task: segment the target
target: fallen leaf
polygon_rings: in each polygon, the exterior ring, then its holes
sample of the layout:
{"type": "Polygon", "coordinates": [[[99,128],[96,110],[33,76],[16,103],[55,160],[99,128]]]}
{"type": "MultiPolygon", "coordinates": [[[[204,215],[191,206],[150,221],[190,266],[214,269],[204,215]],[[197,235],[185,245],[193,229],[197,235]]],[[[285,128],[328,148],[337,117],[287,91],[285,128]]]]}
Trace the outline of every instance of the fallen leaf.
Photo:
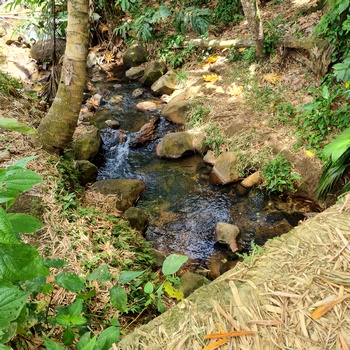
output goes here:
{"type": "Polygon", "coordinates": [[[217,61],[219,57],[217,56],[210,56],[207,60],[208,63],[213,63],[217,61]]]}
{"type": "Polygon", "coordinates": [[[336,305],[339,303],[340,303],[345,299],[349,297],[350,295],[347,295],[340,297],[328,303],[327,303],[320,307],[316,309],[311,313],[311,317],[314,319],[318,319],[328,312],[331,309],[336,305]]]}
{"type": "Polygon", "coordinates": [[[216,74],[212,74],[210,75],[203,75],[203,77],[204,81],[209,82],[216,82],[218,80],[218,76],[216,74]]]}
{"type": "Polygon", "coordinates": [[[233,84],[230,85],[228,89],[228,94],[232,96],[237,96],[241,94],[243,90],[243,87],[241,86],[239,86],[233,83],[233,84]]]}
{"type": "Polygon", "coordinates": [[[233,331],[231,332],[220,333],[212,334],[208,334],[203,338],[206,339],[213,339],[229,337],[234,337],[238,336],[251,335],[257,333],[253,331],[233,331]]]}
{"type": "Polygon", "coordinates": [[[245,48],[239,48],[238,50],[239,52],[243,52],[247,49],[245,48]]]}
{"type": "Polygon", "coordinates": [[[278,83],[279,82],[283,81],[283,78],[279,75],[276,73],[268,73],[270,74],[265,74],[263,75],[263,79],[269,83],[273,84],[274,85],[278,83]]]}
{"type": "Polygon", "coordinates": [[[347,81],[345,84],[345,88],[348,89],[350,86],[350,81],[347,81]]]}
{"type": "Polygon", "coordinates": [[[307,150],[305,152],[308,157],[313,158],[315,157],[315,153],[311,151],[307,150]]]}
{"type": "Polygon", "coordinates": [[[217,341],[211,344],[210,344],[202,349],[203,350],[212,350],[217,348],[227,343],[227,340],[226,339],[222,339],[222,340],[217,341]]]}
{"type": "Polygon", "coordinates": [[[87,104],[92,106],[97,107],[99,106],[99,104],[98,100],[94,98],[89,98],[91,99],[87,100],[87,104]]]}

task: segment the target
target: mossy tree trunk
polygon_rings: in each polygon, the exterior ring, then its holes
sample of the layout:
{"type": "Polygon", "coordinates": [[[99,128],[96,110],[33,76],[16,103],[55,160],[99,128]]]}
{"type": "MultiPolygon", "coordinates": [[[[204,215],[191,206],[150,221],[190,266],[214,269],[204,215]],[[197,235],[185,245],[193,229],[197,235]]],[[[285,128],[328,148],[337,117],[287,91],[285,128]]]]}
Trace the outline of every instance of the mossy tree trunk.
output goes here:
{"type": "Polygon", "coordinates": [[[89,0],[68,0],[68,15],[67,38],[66,49],[63,61],[63,65],[57,94],[47,114],[42,121],[38,128],[38,137],[43,148],[51,152],[62,152],[70,143],[76,127],[81,106],[86,77],[86,62],[88,45],[89,29],[89,0]]]}
{"type": "Polygon", "coordinates": [[[264,43],[264,36],[262,23],[258,6],[258,0],[241,0],[242,5],[245,16],[248,22],[249,28],[255,45],[257,57],[262,58],[264,55],[263,49],[264,43]]]}

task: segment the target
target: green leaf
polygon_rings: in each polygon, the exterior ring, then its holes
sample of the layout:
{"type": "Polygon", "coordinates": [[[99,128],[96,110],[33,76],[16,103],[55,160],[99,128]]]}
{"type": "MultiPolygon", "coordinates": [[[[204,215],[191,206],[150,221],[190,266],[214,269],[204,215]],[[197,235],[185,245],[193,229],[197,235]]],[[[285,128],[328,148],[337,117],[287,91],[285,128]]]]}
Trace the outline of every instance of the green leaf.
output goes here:
{"type": "Polygon", "coordinates": [[[64,332],[62,338],[62,340],[64,345],[71,345],[73,342],[75,338],[75,334],[72,328],[68,326],[64,332]]]}
{"type": "Polygon", "coordinates": [[[92,349],[100,350],[97,348],[95,348],[95,345],[97,340],[97,336],[94,336],[91,340],[90,337],[90,332],[87,332],[82,336],[77,344],[77,349],[80,350],[94,350],[92,349]]]}
{"type": "Polygon", "coordinates": [[[113,344],[114,344],[118,343],[120,334],[120,327],[111,326],[104,330],[99,336],[97,340],[96,347],[96,349],[101,350],[108,350],[112,348],[113,344]]]}
{"type": "MultiPolygon", "coordinates": [[[[0,329],[0,350],[2,349],[1,346],[1,345],[6,343],[10,341],[15,335],[17,330],[17,322],[12,322],[14,323],[10,323],[6,328],[0,329]]],[[[10,347],[9,349],[11,349],[10,347]]]]}
{"type": "Polygon", "coordinates": [[[25,124],[19,122],[14,118],[8,118],[0,117],[0,128],[4,128],[5,129],[19,132],[27,134],[36,134],[36,131],[32,128],[28,126],[25,124]]]}
{"type": "Polygon", "coordinates": [[[68,307],[69,315],[72,316],[77,316],[81,314],[83,310],[83,304],[82,300],[78,300],[76,301],[68,307]]]}
{"type": "MultiPolygon", "coordinates": [[[[0,207],[0,243],[9,244],[20,244],[20,242],[16,235],[14,234],[12,226],[8,215],[2,207],[0,207]]],[[[1,264],[0,266],[0,271],[1,269],[1,264]]]]}
{"type": "Polygon", "coordinates": [[[0,281],[23,281],[42,276],[49,276],[49,269],[43,264],[43,260],[36,248],[26,244],[21,243],[16,245],[4,244],[0,244],[0,281]]]}
{"type": "Polygon", "coordinates": [[[21,191],[27,191],[37,184],[42,182],[42,177],[30,170],[17,166],[10,166],[5,169],[5,176],[0,176],[0,180],[5,183],[5,188],[10,190],[21,191]]]}
{"type": "Polygon", "coordinates": [[[122,312],[125,312],[127,308],[127,294],[125,290],[120,286],[114,286],[110,291],[110,299],[113,306],[118,310],[122,312]]]}
{"type": "Polygon", "coordinates": [[[32,160],[36,159],[39,156],[28,156],[30,157],[26,157],[18,160],[11,165],[12,166],[23,167],[27,164],[32,160]]]}
{"type": "Polygon", "coordinates": [[[46,350],[66,350],[61,345],[46,337],[44,337],[44,342],[46,350]]]}
{"type": "Polygon", "coordinates": [[[188,259],[188,257],[183,255],[176,254],[172,254],[167,257],[163,263],[162,270],[162,271],[165,276],[170,275],[171,275],[177,272],[181,267],[188,259]]]}
{"type": "Polygon", "coordinates": [[[8,287],[4,286],[0,286],[0,329],[8,327],[11,322],[17,319],[21,311],[25,305],[30,293],[25,292],[21,290],[16,286],[8,287]]]}
{"type": "Polygon", "coordinates": [[[144,291],[146,294],[150,294],[153,293],[154,287],[152,283],[151,282],[147,282],[145,286],[144,287],[144,291]]]}
{"type": "Polygon", "coordinates": [[[95,280],[99,280],[101,282],[106,282],[110,280],[112,276],[107,265],[102,265],[94,270],[87,278],[87,280],[91,281],[95,280]]]}
{"type": "Polygon", "coordinates": [[[127,283],[135,279],[140,276],[140,275],[144,273],[144,271],[123,271],[118,280],[118,283],[122,284],[127,283]]]}
{"type": "Polygon", "coordinates": [[[0,350],[14,350],[12,348],[6,345],[0,343],[0,350]]]}
{"type": "Polygon", "coordinates": [[[78,277],[75,273],[69,272],[63,272],[59,274],[55,277],[55,279],[56,283],[61,287],[66,289],[72,292],[80,292],[85,289],[85,287],[84,283],[79,276],[78,277]]]}
{"type": "Polygon", "coordinates": [[[8,213],[7,215],[12,227],[14,233],[32,233],[43,227],[43,223],[39,220],[33,216],[27,214],[17,213],[8,213]]]}
{"type": "Polygon", "coordinates": [[[45,266],[53,268],[60,268],[67,265],[68,263],[66,261],[56,258],[45,258],[44,261],[45,266]]]}

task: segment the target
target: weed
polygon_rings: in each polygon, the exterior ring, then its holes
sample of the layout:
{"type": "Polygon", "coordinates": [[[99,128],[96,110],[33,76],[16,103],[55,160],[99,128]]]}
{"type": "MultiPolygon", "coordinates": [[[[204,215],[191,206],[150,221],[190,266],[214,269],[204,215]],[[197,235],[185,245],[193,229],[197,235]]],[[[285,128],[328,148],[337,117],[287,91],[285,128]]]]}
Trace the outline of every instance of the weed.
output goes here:
{"type": "Polygon", "coordinates": [[[2,93],[6,95],[19,96],[19,92],[16,90],[23,88],[22,84],[19,80],[15,79],[0,71],[0,93],[2,93]]]}
{"type": "Polygon", "coordinates": [[[197,128],[201,127],[204,123],[206,118],[210,112],[210,108],[206,106],[203,101],[199,99],[195,99],[190,101],[188,109],[186,113],[186,123],[188,126],[197,128]]]}
{"type": "Polygon", "coordinates": [[[262,169],[263,175],[265,179],[264,189],[269,193],[281,193],[287,190],[295,191],[294,185],[296,181],[301,179],[300,175],[292,172],[293,166],[282,154],[278,154],[275,158],[271,160],[267,163],[263,165],[262,169]]]}
{"type": "Polygon", "coordinates": [[[245,48],[239,48],[231,47],[230,50],[230,55],[228,59],[229,62],[244,61],[248,63],[251,63],[255,61],[255,47],[251,47],[247,49],[245,48]]]}
{"type": "Polygon", "coordinates": [[[255,259],[265,254],[265,249],[262,247],[254,243],[254,241],[251,242],[251,247],[249,252],[242,253],[236,253],[238,257],[239,257],[244,260],[243,261],[244,263],[251,264],[251,265],[254,263],[255,259]]]}
{"type": "Polygon", "coordinates": [[[265,54],[269,54],[273,53],[280,37],[284,34],[283,30],[279,28],[280,25],[284,23],[284,22],[279,16],[275,16],[277,17],[271,22],[267,22],[267,26],[264,30],[264,48],[263,50],[265,54]]]}
{"type": "Polygon", "coordinates": [[[210,121],[206,127],[205,126],[204,132],[205,130],[205,135],[204,144],[208,146],[214,152],[215,156],[218,156],[221,152],[221,148],[226,142],[226,138],[222,133],[219,128],[215,123],[211,122],[210,121]]]}

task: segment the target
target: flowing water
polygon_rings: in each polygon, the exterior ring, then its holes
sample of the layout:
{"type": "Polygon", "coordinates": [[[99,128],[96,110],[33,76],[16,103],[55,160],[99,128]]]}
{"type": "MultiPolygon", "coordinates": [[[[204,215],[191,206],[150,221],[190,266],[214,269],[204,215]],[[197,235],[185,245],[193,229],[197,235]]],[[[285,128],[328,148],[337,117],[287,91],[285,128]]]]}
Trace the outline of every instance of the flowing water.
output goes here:
{"type": "MultiPolygon", "coordinates": [[[[135,107],[138,102],[156,99],[146,91],[140,98],[131,98],[133,91],[141,86],[133,83],[122,84],[123,86],[101,83],[101,88],[109,90],[107,101],[118,101],[118,103],[108,102],[97,111],[95,123],[101,127],[107,119],[117,120],[120,124],[120,129],[126,133],[126,141],[120,143],[117,131],[107,128],[102,129],[101,135],[103,144],[98,180],[122,178],[141,179],[147,186],[136,206],[147,212],[150,218],[150,223],[146,233],[147,240],[151,241],[154,248],[166,254],[175,253],[186,254],[195,266],[204,266],[213,252],[221,248],[216,245],[214,229],[218,222],[224,222],[236,224],[245,232],[240,239],[240,243],[244,249],[249,249],[250,244],[256,234],[256,227],[264,225],[268,228],[277,220],[276,215],[271,219],[266,211],[266,207],[269,201],[261,192],[255,190],[246,196],[236,196],[235,185],[221,186],[209,183],[210,166],[204,164],[201,155],[192,155],[183,159],[171,160],[158,158],[155,153],[155,148],[162,136],[169,132],[177,130],[178,126],[167,121],[160,115],[160,109],[151,112],[138,111],[135,107]],[[157,139],[151,142],[146,146],[138,148],[131,148],[130,143],[138,130],[154,115],[159,115],[161,119],[156,132],[157,139]]],[[[279,219],[286,218],[282,215],[279,219]]]]}

